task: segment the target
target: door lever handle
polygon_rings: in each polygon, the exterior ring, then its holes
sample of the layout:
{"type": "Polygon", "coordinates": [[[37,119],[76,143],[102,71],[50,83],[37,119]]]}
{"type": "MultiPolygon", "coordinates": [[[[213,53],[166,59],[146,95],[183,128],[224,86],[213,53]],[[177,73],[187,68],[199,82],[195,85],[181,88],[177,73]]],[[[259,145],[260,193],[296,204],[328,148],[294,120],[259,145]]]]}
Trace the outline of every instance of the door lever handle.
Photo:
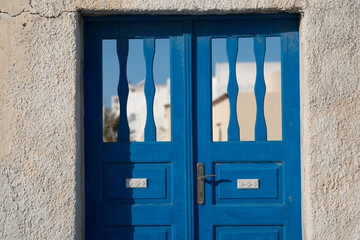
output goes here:
{"type": "Polygon", "coordinates": [[[197,201],[199,205],[203,205],[205,201],[205,197],[204,190],[205,190],[204,185],[204,179],[208,177],[217,177],[217,175],[204,175],[204,164],[200,163],[198,163],[197,166],[197,201]]]}
{"type": "Polygon", "coordinates": [[[216,177],[219,175],[202,175],[204,176],[200,176],[199,175],[198,180],[206,179],[204,178],[211,177],[216,177]]]}

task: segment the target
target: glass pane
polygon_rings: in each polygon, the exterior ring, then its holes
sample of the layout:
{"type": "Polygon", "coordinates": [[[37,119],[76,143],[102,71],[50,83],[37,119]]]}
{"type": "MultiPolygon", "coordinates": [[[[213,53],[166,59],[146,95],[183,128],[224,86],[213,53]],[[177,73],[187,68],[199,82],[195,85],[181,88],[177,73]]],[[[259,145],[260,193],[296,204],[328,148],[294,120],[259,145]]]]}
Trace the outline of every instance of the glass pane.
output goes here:
{"type": "Polygon", "coordinates": [[[227,129],[229,124],[230,110],[229,101],[227,91],[227,87],[229,75],[229,65],[227,56],[226,51],[226,38],[213,38],[212,41],[212,137],[214,142],[223,141],[227,141],[227,129]]]}
{"type": "MultiPolygon", "coordinates": [[[[143,131],[145,123],[146,115],[145,99],[143,90],[144,86],[145,68],[145,64],[143,52],[143,40],[139,39],[130,39],[128,41],[129,47],[127,59],[127,78],[129,91],[127,101],[127,116],[130,134],[129,139],[131,141],[143,141],[144,136],[143,131]]],[[[119,82],[120,71],[124,70],[120,68],[117,50],[117,40],[112,39],[110,40],[103,40],[103,138],[104,142],[118,142],[117,130],[119,125],[120,109],[121,103],[119,100],[117,91],[119,82]]]]}
{"type": "Polygon", "coordinates": [[[256,116],[256,104],[254,90],[256,75],[256,66],[254,53],[253,46],[253,38],[239,38],[239,50],[238,54],[236,70],[239,87],[239,91],[237,103],[237,112],[240,129],[240,141],[254,141],[254,135],[256,116]]]}
{"type": "MultiPolygon", "coordinates": [[[[144,142],[144,134],[147,117],[147,112],[146,99],[144,91],[146,70],[144,52],[144,39],[128,39],[128,54],[126,58],[126,73],[129,90],[127,100],[127,107],[126,111],[129,130],[129,140],[132,142],[144,142]]],[[[104,142],[117,142],[118,138],[117,131],[119,124],[120,111],[121,101],[119,101],[118,92],[119,77],[122,70],[119,61],[117,50],[117,42],[114,38],[110,40],[103,40],[103,138],[104,142]]],[[[155,39],[155,49],[153,65],[153,76],[155,91],[153,106],[153,113],[156,130],[156,137],[157,141],[170,141],[171,137],[170,120],[170,58],[169,39],[155,39]]],[[[150,58],[150,65],[152,63],[150,58]]]]}
{"type": "Polygon", "coordinates": [[[265,118],[267,126],[267,134],[268,140],[282,140],[282,128],[281,105],[281,48],[280,37],[266,37],[266,49],[264,71],[264,75],[266,86],[266,93],[265,97],[264,108],[265,118]]]}
{"type": "Polygon", "coordinates": [[[154,100],[154,117],[156,128],[156,141],[171,141],[170,103],[170,52],[169,39],[156,39],[156,47],[154,63],[154,81],[156,90],[154,100]]]}
{"type": "MultiPolygon", "coordinates": [[[[237,115],[240,132],[240,141],[254,141],[255,137],[255,128],[257,107],[254,90],[256,78],[256,65],[254,51],[254,37],[238,38],[238,50],[236,66],[236,74],[239,90],[237,100],[237,115]]],[[[213,105],[212,107],[213,141],[227,141],[227,130],[229,123],[230,108],[229,105],[229,98],[227,92],[227,86],[229,78],[229,65],[226,52],[226,38],[218,38],[212,40],[212,95],[213,105]]],[[[264,112],[267,129],[267,140],[281,140],[282,133],[281,126],[281,73],[280,50],[280,37],[268,37],[266,40],[266,49],[264,67],[264,74],[266,89],[264,104],[264,112]]]]}
{"type": "Polygon", "coordinates": [[[129,87],[129,92],[127,106],[127,113],[128,121],[130,132],[130,142],[140,142],[144,141],[144,130],[147,113],[145,96],[144,92],[145,74],[145,60],[143,50],[143,39],[129,39],[129,52],[127,62],[127,75],[129,87]]]}
{"type": "Polygon", "coordinates": [[[117,55],[117,48],[115,39],[109,40],[102,40],[102,51],[103,85],[103,142],[117,142],[117,131],[119,119],[120,109],[119,101],[117,95],[117,89],[119,78],[120,71],[119,62],[117,55]]]}

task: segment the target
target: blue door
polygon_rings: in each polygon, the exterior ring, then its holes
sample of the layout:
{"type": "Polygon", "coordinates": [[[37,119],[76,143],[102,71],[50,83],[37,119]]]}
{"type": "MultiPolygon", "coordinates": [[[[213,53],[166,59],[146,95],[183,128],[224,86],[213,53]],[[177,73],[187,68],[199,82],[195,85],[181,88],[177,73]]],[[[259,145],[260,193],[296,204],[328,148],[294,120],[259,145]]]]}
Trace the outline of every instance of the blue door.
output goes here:
{"type": "Polygon", "coordinates": [[[168,240],[194,239],[203,240],[217,239],[266,240],[301,239],[300,140],[299,101],[299,62],[298,19],[296,15],[213,16],[205,17],[194,16],[170,17],[160,16],[84,18],[84,110],[85,164],[85,239],[168,240]],[[255,88],[256,118],[253,141],[241,140],[242,130],[239,126],[237,105],[239,89],[236,70],[236,58],[239,46],[239,38],[252,38],[256,69],[255,88]],[[127,67],[130,39],[142,39],[146,71],[143,90],[146,101],[147,115],[142,142],[132,142],[127,105],[129,94],[127,67]],[[266,40],[270,37],[280,37],[281,44],[281,140],[268,140],[264,106],[266,87],[263,71],[266,48],[266,40]],[[171,136],[169,141],[157,141],[157,130],[154,118],[154,97],[156,90],[153,77],[153,64],[156,51],[156,39],[168,39],[170,52],[170,114],[171,136]],[[228,58],[227,97],[229,105],[229,119],[227,124],[226,141],[214,141],[213,117],[214,105],[212,82],[212,39],[224,38],[226,42],[226,54],[228,58]],[[103,136],[104,117],[102,91],[103,85],[103,40],[115,39],[119,68],[117,92],[119,103],[119,115],[116,127],[117,136],[115,142],[105,142],[103,136]]]}

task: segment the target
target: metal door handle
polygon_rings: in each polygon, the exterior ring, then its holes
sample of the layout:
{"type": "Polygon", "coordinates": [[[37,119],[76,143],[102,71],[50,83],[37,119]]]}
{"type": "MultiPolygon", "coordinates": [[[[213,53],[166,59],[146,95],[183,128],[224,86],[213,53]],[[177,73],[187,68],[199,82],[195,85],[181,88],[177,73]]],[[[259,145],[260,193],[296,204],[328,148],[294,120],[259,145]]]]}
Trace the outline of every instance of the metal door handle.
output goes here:
{"type": "Polygon", "coordinates": [[[204,203],[204,179],[208,177],[215,177],[218,175],[204,175],[204,164],[200,163],[198,163],[197,166],[197,201],[199,205],[203,205],[204,203]]]}
{"type": "Polygon", "coordinates": [[[219,175],[205,175],[204,176],[200,176],[199,175],[198,180],[206,179],[204,178],[211,177],[216,177],[219,175]]]}

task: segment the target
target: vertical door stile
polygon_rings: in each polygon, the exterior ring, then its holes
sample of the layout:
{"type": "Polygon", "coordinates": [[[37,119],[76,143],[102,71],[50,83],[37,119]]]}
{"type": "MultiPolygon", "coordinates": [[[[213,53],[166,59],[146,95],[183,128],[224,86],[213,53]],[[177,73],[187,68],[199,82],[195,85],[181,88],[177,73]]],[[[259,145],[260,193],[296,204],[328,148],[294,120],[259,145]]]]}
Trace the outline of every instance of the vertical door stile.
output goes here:
{"type": "Polygon", "coordinates": [[[153,110],[154,106],[153,105],[155,93],[155,88],[153,76],[153,67],[155,51],[155,39],[144,39],[143,49],[144,53],[146,68],[146,75],[145,79],[144,92],[146,100],[147,115],[144,132],[144,141],[147,142],[151,141],[152,142],[156,141],[156,129],[154,119],[153,110]]]}
{"type": "Polygon", "coordinates": [[[285,239],[291,239],[298,240],[302,239],[301,224],[301,189],[300,148],[300,100],[299,77],[299,32],[290,32],[288,33],[283,33],[281,39],[281,59],[282,79],[286,79],[288,81],[282,81],[282,122],[283,126],[284,158],[283,164],[284,166],[284,184],[285,220],[286,226],[284,230],[285,232],[285,239]]]}
{"type": "Polygon", "coordinates": [[[198,136],[201,140],[201,143],[207,144],[202,148],[199,149],[204,149],[208,148],[211,142],[212,138],[212,125],[211,121],[212,118],[211,113],[212,109],[211,88],[212,87],[211,80],[212,76],[211,69],[211,38],[207,36],[208,37],[197,37],[197,82],[198,80],[197,89],[197,106],[198,104],[197,112],[197,116],[199,124],[198,129],[198,136]]]}
{"type": "Polygon", "coordinates": [[[186,160],[187,158],[185,169],[188,177],[188,181],[186,181],[186,193],[187,191],[186,205],[188,217],[187,218],[187,240],[194,240],[194,194],[190,194],[194,192],[194,185],[192,180],[194,175],[193,170],[194,163],[193,150],[193,101],[192,94],[193,90],[192,85],[192,27],[192,22],[193,21],[189,20],[184,22],[184,26],[185,56],[185,97],[186,95],[185,103],[186,111],[185,109],[186,117],[185,116],[186,124],[186,160]]]}
{"type": "MultiPolygon", "coordinates": [[[[197,163],[203,163],[205,168],[205,174],[213,174],[213,167],[211,161],[209,161],[212,157],[211,151],[212,143],[211,145],[212,137],[212,102],[211,91],[212,87],[211,56],[211,38],[208,36],[198,36],[197,39],[197,81],[197,134],[197,163]]],[[[212,222],[213,210],[212,184],[205,184],[204,194],[205,204],[200,206],[198,204],[198,221],[202,224],[198,224],[198,239],[214,239],[212,222]]],[[[212,178],[211,182],[214,182],[212,178]]]]}
{"type": "Polygon", "coordinates": [[[255,128],[255,141],[267,141],[267,130],[264,113],[264,103],[266,88],[264,77],[264,63],[266,47],[266,37],[254,37],[254,50],[256,62],[256,80],[254,90],[255,90],[256,106],[257,106],[255,128]]]}
{"type": "Polygon", "coordinates": [[[236,106],[237,108],[237,98],[239,89],[236,77],[236,61],[238,50],[238,38],[226,38],[226,50],[229,63],[229,78],[227,88],[229,98],[230,110],[230,115],[228,129],[228,141],[239,141],[240,137],[239,136],[239,129],[236,106]]]}
{"type": "Polygon", "coordinates": [[[187,231],[186,233],[187,227],[186,225],[187,221],[187,217],[184,213],[186,210],[187,190],[185,182],[186,182],[187,178],[185,166],[186,166],[186,137],[185,98],[185,82],[184,67],[185,63],[184,52],[185,46],[183,34],[179,34],[179,36],[170,36],[170,74],[171,84],[170,88],[171,94],[170,93],[171,111],[171,129],[172,163],[172,175],[173,175],[171,184],[173,189],[172,194],[172,219],[174,228],[172,232],[172,239],[186,239],[187,231]]]}
{"type": "Polygon", "coordinates": [[[101,38],[95,37],[98,29],[97,26],[84,26],[84,47],[87,51],[84,51],[84,67],[87,69],[84,72],[84,129],[92,129],[92,131],[84,131],[85,147],[85,171],[86,175],[85,194],[86,201],[85,208],[86,213],[85,218],[87,229],[85,236],[87,238],[101,239],[103,232],[103,223],[102,219],[103,209],[103,197],[102,193],[103,189],[103,166],[101,149],[103,140],[102,133],[102,97],[98,90],[102,88],[102,71],[103,73],[101,58],[102,60],[102,42],[101,38]]]}
{"type": "Polygon", "coordinates": [[[120,104],[120,112],[118,130],[118,142],[128,142],[130,139],[130,134],[128,121],[127,116],[127,105],[129,90],[126,70],[127,68],[127,62],[128,52],[129,48],[128,39],[117,39],[117,52],[119,61],[120,69],[120,73],[118,87],[117,92],[118,90],[118,96],[120,104]]]}

